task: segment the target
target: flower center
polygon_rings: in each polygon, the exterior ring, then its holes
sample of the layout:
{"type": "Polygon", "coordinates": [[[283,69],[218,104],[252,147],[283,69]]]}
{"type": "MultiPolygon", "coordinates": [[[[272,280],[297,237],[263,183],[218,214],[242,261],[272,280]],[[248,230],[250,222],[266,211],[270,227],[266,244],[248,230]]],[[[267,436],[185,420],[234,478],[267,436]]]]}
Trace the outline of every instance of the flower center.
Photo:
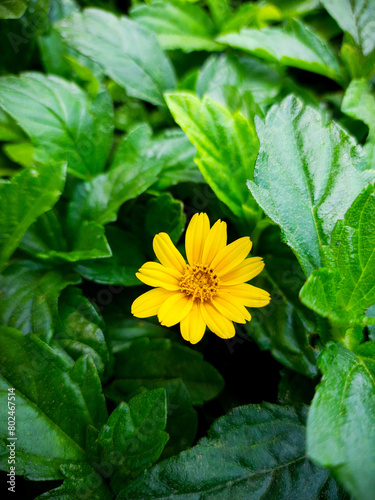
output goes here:
{"type": "Polygon", "coordinates": [[[194,266],[187,265],[185,272],[180,282],[179,281],[180,290],[193,297],[193,299],[198,298],[203,302],[211,299],[217,292],[220,281],[213,269],[201,264],[194,264],[194,266]]]}

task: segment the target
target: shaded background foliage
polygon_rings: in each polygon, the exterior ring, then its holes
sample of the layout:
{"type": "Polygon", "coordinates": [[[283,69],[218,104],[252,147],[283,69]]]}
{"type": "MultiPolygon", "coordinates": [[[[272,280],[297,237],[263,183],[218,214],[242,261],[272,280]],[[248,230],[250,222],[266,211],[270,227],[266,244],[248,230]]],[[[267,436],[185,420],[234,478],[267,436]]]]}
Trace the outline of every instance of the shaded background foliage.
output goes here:
{"type": "Polygon", "coordinates": [[[153,0],[149,3],[58,0],[12,0],[0,2],[0,274],[0,468],[8,472],[7,388],[16,388],[17,492],[24,488],[23,498],[247,498],[375,499],[375,426],[374,276],[374,188],[375,100],[373,90],[375,63],[375,3],[371,0],[274,0],[269,2],[153,0]],[[183,253],[183,232],[193,213],[202,211],[228,222],[229,240],[251,234],[254,254],[264,257],[266,268],[253,283],[271,292],[270,306],[251,310],[252,322],[237,326],[237,337],[224,341],[208,333],[197,346],[187,346],[176,327],[163,329],[154,318],[142,320],[130,316],[130,303],[146,289],[133,275],[145,260],[153,260],[152,237],[165,230],[183,253]]]}

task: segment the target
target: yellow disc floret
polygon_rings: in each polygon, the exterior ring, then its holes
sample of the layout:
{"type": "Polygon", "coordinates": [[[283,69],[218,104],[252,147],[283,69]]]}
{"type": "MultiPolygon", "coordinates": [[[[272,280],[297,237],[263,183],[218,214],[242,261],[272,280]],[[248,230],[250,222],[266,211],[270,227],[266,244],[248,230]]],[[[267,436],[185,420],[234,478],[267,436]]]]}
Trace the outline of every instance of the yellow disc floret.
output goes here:
{"type": "Polygon", "coordinates": [[[187,265],[185,272],[179,284],[180,290],[184,292],[193,299],[198,298],[203,302],[211,299],[216,295],[220,281],[213,269],[205,265],[195,263],[193,266],[187,265]]]}

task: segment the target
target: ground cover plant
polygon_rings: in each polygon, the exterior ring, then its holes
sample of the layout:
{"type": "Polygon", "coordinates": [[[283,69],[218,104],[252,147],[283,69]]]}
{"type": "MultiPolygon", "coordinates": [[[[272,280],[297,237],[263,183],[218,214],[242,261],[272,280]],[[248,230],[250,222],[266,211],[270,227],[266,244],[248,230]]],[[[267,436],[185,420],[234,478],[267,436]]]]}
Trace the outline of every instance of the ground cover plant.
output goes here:
{"type": "Polygon", "coordinates": [[[375,2],[371,0],[281,0],[250,2],[235,0],[154,0],[129,3],[93,0],[0,0],[0,449],[1,491],[28,499],[275,499],[292,500],[375,499],[375,98],[373,91],[375,67],[375,2]]]}

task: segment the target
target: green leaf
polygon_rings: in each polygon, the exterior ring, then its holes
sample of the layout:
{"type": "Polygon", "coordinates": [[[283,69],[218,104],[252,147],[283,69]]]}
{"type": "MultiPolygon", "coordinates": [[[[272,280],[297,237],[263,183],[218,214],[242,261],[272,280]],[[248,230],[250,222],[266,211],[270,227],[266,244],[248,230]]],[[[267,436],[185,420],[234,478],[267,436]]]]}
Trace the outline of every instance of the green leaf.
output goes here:
{"type": "Polygon", "coordinates": [[[375,3],[371,0],[321,0],[321,3],[342,29],[350,34],[358,45],[360,45],[363,54],[366,56],[374,50],[375,46],[374,21],[375,13],[375,3]]]}
{"type": "Polygon", "coordinates": [[[269,350],[274,358],[288,368],[308,377],[316,377],[318,373],[316,363],[319,351],[310,345],[310,338],[316,331],[316,324],[313,313],[301,305],[297,294],[305,281],[301,269],[296,261],[290,256],[273,255],[265,257],[266,269],[254,284],[259,287],[270,292],[272,299],[268,306],[251,310],[252,320],[246,324],[246,330],[255,340],[262,350],[269,350]]]}
{"type": "Polygon", "coordinates": [[[375,97],[370,91],[367,81],[363,77],[363,79],[352,80],[344,95],[341,108],[342,112],[355,119],[363,121],[369,128],[369,134],[365,143],[364,150],[367,155],[369,164],[375,169],[375,97]]]}
{"type": "Polygon", "coordinates": [[[367,342],[359,346],[356,353],[351,352],[339,344],[329,343],[322,354],[319,362],[323,375],[310,409],[307,427],[307,451],[309,456],[320,465],[331,468],[337,477],[354,497],[366,500],[372,500],[375,487],[375,428],[373,422],[375,411],[375,342],[367,342]]]}
{"type": "Polygon", "coordinates": [[[2,0],[0,4],[0,19],[17,19],[21,17],[24,13],[27,7],[27,0],[2,0]]]}
{"type": "Polygon", "coordinates": [[[124,489],[119,496],[119,500],[127,498],[138,499],[147,498],[172,498],[196,499],[200,497],[210,498],[231,499],[235,498],[253,500],[263,497],[283,500],[307,498],[311,499],[328,498],[339,498],[338,487],[327,471],[310,464],[305,455],[305,420],[306,408],[297,409],[264,403],[260,405],[249,405],[236,408],[215,422],[209,431],[208,437],[201,439],[195,447],[156,465],[124,489]]]}
{"type": "Polygon", "coordinates": [[[203,176],[220,200],[226,204],[237,217],[243,217],[247,210],[257,210],[246,188],[246,180],[253,178],[253,172],[259,143],[253,126],[239,113],[231,114],[226,108],[209,98],[200,99],[191,93],[183,92],[175,92],[166,95],[167,104],[177,122],[181,127],[197,150],[196,162],[203,176]]]}
{"type": "Polygon", "coordinates": [[[255,169],[254,182],[249,182],[249,187],[254,197],[269,217],[281,227],[286,241],[296,254],[307,277],[315,269],[323,265],[322,245],[327,245],[334,226],[338,219],[342,219],[345,213],[362,189],[374,176],[374,171],[366,169],[366,161],[361,149],[347,133],[332,121],[325,127],[318,112],[311,108],[301,104],[291,95],[280,104],[272,107],[264,121],[257,120],[257,130],[261,145],[255,169]]]}
{"type": "Polygon", "coordinates": [[[19,142],[17,143],[10,143],[3,146],[3,150],[7,157],[14,162],[24,167],[29,167],[33,165],[34,147],[30,142],[19,142]]]}
{"type": "Polygon", "coordinates": [[[111,257],[95,260],[81,261],[74,269],[85,278],[98,283],[110,285],[119,285],[130,286],[139,285],[140,283],[135,274],[145,261],[147,260],[140,242],[130,232],[122,230],[114,226],[108,226],[106,229],[106,234],[112,253],[111,257]]]}
{"type": "Polygon", "coordinates": [[[115,380],[111,383],[114,389],[118,388],[123,393],[128,394],[142,387],[150,390],[161,385],[177,379],[182,379],[191,394],[194,404],[198,405],[217,396],[223,387],[223,379],[213,366],[203,360],[202,354],[187,347],[178,344],[167,339],[150,339],[144,338],[132,342],[131,346],[117,354],[115,369],[115,380]]]}
{"type": "Polygon", "coordinates": [[[330,269],[323,268],[315,271],[309,278],[300,293],[301,300],[308,306],[323,316],[330,318],[333,322],[353,324],[361,323],[366,309],[375,303],[375,252],[374,248],[375,242],[375,194],[373,185],[369,185],[357,198],[347,212],[344,221],[336,230],[335,259],[336,268],[330,269]]]}
{"type": "Polygon", "coordinates": [[[89,498],[93,500],[113,500],[113,495],[109,488],[106,484],[104,479],[88,464],[83,463],[81,464],[61,464],[60,469],[65,479],[63,484],[59,487],[49,491],[37,497],[35,500],[70,500],[73,498],[89,498]]]}
{"type": "Polygon", "coordinates": [[[66,172],[66,166],[62,164],[58,165],[53,164],[49,164],[34,168],[30,168],[17,174],[9,181],[4,181],[0,185],[0,269],[5,264],[21,241],[24,234],[31,224],[42,214],[51,208],[59,198],[64,188],[66,172]]]}
{"type": "Polygon", "coordinates": [[[65,261],[72,262],[81,261],[87,259],[96,259],[106,257],[111,255],[111,250],[105,235],[104,227],[93,221],[84,221],[79,230],[68,237],[67,232],[61,223],[61,219],[56,212],[51,210],[42,215],[38,219],[28,230],[21,241],[20,248],[39,259],[58,262],[65,261]]]}
{"type": "Polygon", "coordinates": [[[7,268],[0,277],[0,323],[5,326],[16,328],[25,333],[34,332],[41,335],[46,341],[50,340],[54,331],[54,326],[58,320],[58,298],[62,290],[71,284],[77,284],[80,280],[76,274],[68,273],[62,268],[49,269],[38,263],[26,260],[16,262],[7,268]]]}
{"type": "Polygon", "coordinates": [[[160,47],[154,34],[142,26],[124,16],[118,17],[106,11],[97,9],[87,9],[81,13],[76,12],[55,26],[67,44],[99,64],[107,75],[124,88],[129,96],[136,97],[156,105],[165,105],[162,94],[165,90],[175,88],[175,77],[171,63],[160,47]]]}
{"type": "Polygon", "coordinates": [[[291,20],[282,28],[277,27],[265,28],[259,30],[244,28],[238,33],[229,33],[218,37],[218,41],[243,50],[263,59],[275,62],[279,62],[282,65],[295,67],[323,75],[328,77],[340,83],[343,83],[343,76],[342,69],[334,52],[320,36],[299,21],[295,20],[291,20]]]}
{"type": "Polygon", "coordinates": [[[106,327],[111,340],[112,349],[115,354],[130,347],[132,342],[137,339],[142,337],[155,338],[171,337],[171,333],[169,329],[152,323],[144,319],[130,318],[123,315],[123,313],[119,313],[118,315],[113,315],[105,316],[106,327]]]}
{"type": "Polygon", "coordinates": [[[281,91],[282,84],[284,76],[271,65],[250,56],[244,55],[240,56],[221,54],[220,56],[212,55],[202,66],[197,77],[196,92],[200,97],[207,96],[220,103],[225,104],[225,90],[229,87],[235,87],[241,93],[250,92],[254,98],[255,102],[262,106],[266,106],[274,102],[274,100],[281,91]]]}
{"type": "Polygon", "coordinates": [[[164,388],[145,392],[131,399],[128,403],[122,402],[111,414],[105,426],[103,426],[99,434],[98,441],[101,448],[101,459],[115,464],[119,469],[117,475],[135,477],[145,469],[149,467],[159,458],[168,439],[168,435],[165,431],[167,416],[166,396],[164,388]]]}
{"type": "Polygon", "coordinates": [[[162,193],[157,197],[151,199],[146,206],[145,229],[151,237],[160,232],[164,232],[168,233],[174,243],[177,243],[185,228],[186,218],[184,211],[184,207],[182,202],[174,198],[168,193],[162,193]]]}
{"type": "Polygon", "coordinates": [[[178,49],[187,52],[203,50],[210,51],[220,50],[221,45],[214,41],[215,29],[213,24],[210,18],[203,9],[196,5],[176,0],[162,1],[164,0],[154,0],[149,4],[141,4],[137,5],[131,9],[130,14],[133,19],[155,33],[160,44],[165,50],[173,50],[178,49]]]}
{"type": "Polygon", "coordinates": [[[162,162],[163,166],[158,179],[153,187],[159,190],[162,190],[182,182],[188,182],[203,183],[204,180],[199,170],[194,162],[196,151],[182,130],[178,129],[164,129],[164,131],[151,139],[150,134],[150,141],[145,147],[149,156],[153,156],[157,162],[162,162]]]}
{"type": "Polygon", "coordinates": [[[6,451],[8,432],[6,419],[8,388],[15,388],[17,438],[17,473],[32,480],[62,479],[59,466],[63,464],[86,462],[85,444],[87,426],[99,427],[103,424],[102,419],[105,414],[105,402],[100,392],[101,384],[92,362],[81,358],[78,367],[73,366],[64,358],[33,334],[24,335],[19,331],[11,328],[1,327],[0,334],[0,394],[1,400],[0,445],[2,450],[0,454],[0,468],[8,471],[7,459],[9,455],[6,451]],[[83,382],[84,389],[79,385],[83,382]]]}
{"type": "Polygon", "coordinates": [[[77,185],[74,191],[68,214],[68,224],[73,232],[79,228],[85,220],[94,221],[99,224],[104,224],[116,220],[118,210],[123,203],[138,196],[155,182],[163,164],[148,155],[147,149],[143,147],[144,142],[148,143],[149,137],[148,128],[142,125],[135,128],[126,138],[121,146],[121,150],[117,151],[110,170],[97,176],[90,182],[84,182],[77,185]]]}
{"type": "Polygon", "coordinates": [[[34,146],[34,160],[43,163],[50,163],[52,157],[55,161],[67,161],[68,171],[81,179],[89,179],[104,169],[111,144],[113,132],[113,111],[111,102],[107,91],[102,91],[92,99],[79,87],[73,83],[52,75],[45,75],[35,72],[28,72],[18,77],[14,76],[5,76],[0,78],[0,100],[3,107],[18,123],[30,138],[34,146]]]}
{"type": "Polygon", "coordinates": [[[103,374],[105,367],[109,360],[109,355],[107,343],[102,329],[103,325],[102,319],[90,301],[83,296],[81,290],[73,287],[68,287],[60,296],[58,305],[61,324],[61,328],[54,334],[54,341],[57,341],[74,360],[83,355],[90,355],[94,362],[99,375],[103,374]]]}

